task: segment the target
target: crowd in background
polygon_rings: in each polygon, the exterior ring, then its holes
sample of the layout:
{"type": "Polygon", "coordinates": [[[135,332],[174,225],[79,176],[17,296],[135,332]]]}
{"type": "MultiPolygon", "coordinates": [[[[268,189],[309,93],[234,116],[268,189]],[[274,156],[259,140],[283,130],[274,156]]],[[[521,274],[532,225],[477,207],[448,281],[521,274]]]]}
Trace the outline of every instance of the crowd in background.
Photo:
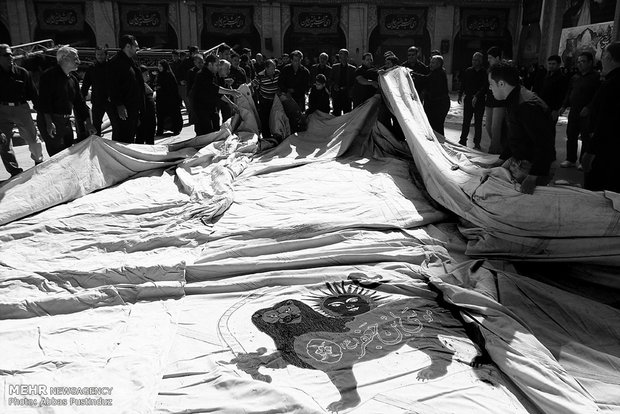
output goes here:
{"type": "MultiPolygon", "coordinates": [[[[79,80],[75,72],[80,62],[77,50],[66,45],[57,51],[57,65],[42,73],[38,81],[26,70],[14,64],[9,45],[0,45],[0,135],[2,161],[11,175],[20,173],[11,145],[12,127],[17,127],[30,148],[34,163],[42,162],[43,156],[28,102],[32,102],[37,113],[36,124],[50,157],[92,134],[100,135],[103,117],[106,112],[112,126],[112,139],[120,142],[153,144],[156,137],[168,132],[179,134],[183,126],[181,111],[184,106],[198,136],[215,131],[238,110],[235,100],[241,95],[237,89],[243,84],[248,84],[257,105],[263,139],[271,136],[269,118],[274,99],[279,98],[289,116],[292,132],[303,130],[307,116],[317,111],[339,115],[349,112],[379,92],[378,74],[395,66],[407,67],[413,78],[431,127],[442,135],[450,104],[448,79],[441,54],[434,49],[428,62],[423,62],[418,47],[411,46],[402,60],[390,50],[383,55],[383,66],[377,67],[372,53],[363,53],[360,65],[354,65],[346,48],[340,49],[336,56],[320,55],[312,58],[297,50],[269,59],[248,49],[234,50],[224,43],[208,55],[191,46],[187,51],[172,51],[169,58],[160,60],[156,70],[138,65],[135,59],[139,46],[135,37],[126,34],[120,38],[118,53],[110,57],[104,48],[96,48],[94,63],[79,80]],[[70,117],[75,116],[75,139],[70,117]],[[90,111],[85,102],[88,96],[91,103],[90,111]]],[[[609,97],[608,90],[617,91],[617,66],[619,59],[616,42],[608,46],[600,63],[587,51],[579,54],[574,72],[566,72],[559,55],[550,56],[545,67],[533,65],[528,70],[504,59],[498,47],[473,54],[471,66],[457,74],[458,102],[463,104],[463,122],[459,144],[467,145],[471,121],[474,120],[474,149],[481,150],[483,118],[491,141],[489,153],[499,154],[503,165],[518,153],[517,166],[525,171],[526,193],[534,190],[524,161],[528,161],[539,186],[555,156],[555,125],[559,116],[569,108],[567,135],[567,158],[560,166],[583,168],[589,177],[586,188],[620,190],[617,185],[620,175],[616,170],[604,170],[615,175],[611,181],[600,178],[595,165],[602,165],[608,149],[616,149],[620,140],[603,137],[607,120],[601,113],[609,113],[612,120],[618,105],[609,97]],[[507,91],[500,88],[498,82],[513,87],[507,91]],[[583,142],[581,154],[577,154],[579,139],[583,142]],[[532,118],[521,123],[525,112],[532,118]]],[[[396,118],[389,116],[381,119],[398,130],[396,118]]]]}

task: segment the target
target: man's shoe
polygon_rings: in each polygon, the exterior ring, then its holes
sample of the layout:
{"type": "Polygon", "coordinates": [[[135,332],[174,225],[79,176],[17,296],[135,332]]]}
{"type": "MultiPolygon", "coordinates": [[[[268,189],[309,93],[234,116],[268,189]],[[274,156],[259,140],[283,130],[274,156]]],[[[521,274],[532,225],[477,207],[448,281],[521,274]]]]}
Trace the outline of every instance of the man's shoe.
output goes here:
{"type": "Polygon", "coordinates": [[[466,146],[467,142],[467,140],[460,139],[459,142],[460,145],[466,146]]]}
{"type": "Polygon", "coordinates": [[[565,168],[572,168],[576,166],[576,164],[577,163],[566,160],[560,163],[560,167],[565,168]]]}

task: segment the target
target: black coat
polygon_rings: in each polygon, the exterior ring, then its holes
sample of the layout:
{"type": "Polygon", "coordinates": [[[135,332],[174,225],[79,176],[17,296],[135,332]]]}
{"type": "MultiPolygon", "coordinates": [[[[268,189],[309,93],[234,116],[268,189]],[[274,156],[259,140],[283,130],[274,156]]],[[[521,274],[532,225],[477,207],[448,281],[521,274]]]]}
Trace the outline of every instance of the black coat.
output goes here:
{"type": "Polygon", "coordinates": [[[136,109],[140,109],[144,108],[145,91],[144,82],[140,68],[134,60],[130,58],[123,52],[119,51],[108,63],[108,89],[110,102],[117,107],[123,105],[128,108],[136,109]]]}

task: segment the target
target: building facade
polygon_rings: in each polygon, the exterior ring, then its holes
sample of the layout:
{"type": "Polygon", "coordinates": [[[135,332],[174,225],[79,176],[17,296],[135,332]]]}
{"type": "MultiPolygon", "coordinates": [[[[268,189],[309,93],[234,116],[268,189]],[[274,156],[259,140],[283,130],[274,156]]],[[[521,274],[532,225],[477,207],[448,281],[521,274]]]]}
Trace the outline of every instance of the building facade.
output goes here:
{"type": "MultiPolygon", "coordinates": [[[[615,21],[614,31],[618,26],[619,0],[466,0],[423,1],[409,0],[282,0],[278,1],[202,0],[65,0],[0,0],[0,41],[15,45],[50,38],[58,44],[69,44],[86,47],[103,46],[116,47],[118,38],[126,32],[136,35],[142,47],[158,49],[187,48],[190,44],[206,49],[223,42],[239,48],[248,47],[270,57],[299,48],[312,58],[324,51],[333,56],[342,47],[348,48],[353,61],[359,62],[363,53],[370,50],[381,65],[384,51],[391,50],[404,60],[408,46],[417,45],[426,58],[435,48],[443,54],[448,73],[452,73],[469,65],[473,52],[500,45],[506,57],[525,62],[543,61],[548,54],[558,53],[563,30],[588,21],[582,14],[589,13],[589,22],[615,21]]],[[[617,30],[609,35],[617,39],[617,30]]]]}

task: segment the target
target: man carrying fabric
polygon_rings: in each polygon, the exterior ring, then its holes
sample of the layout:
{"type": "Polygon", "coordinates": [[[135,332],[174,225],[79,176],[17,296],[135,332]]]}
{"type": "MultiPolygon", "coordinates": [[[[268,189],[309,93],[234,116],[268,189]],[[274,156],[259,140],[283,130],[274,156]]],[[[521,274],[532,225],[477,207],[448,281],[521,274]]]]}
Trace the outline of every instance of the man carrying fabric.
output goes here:
{"type": "Polygon", "coordinates": [[[35,101],[37,97],[37,92],[29,72],[25,69],[14,64],[14,60],[11,48],[6,44],[0,44],[0,156],[7,171],[12,176],[19,174],[23,171],[18,165],[12,146],[13,127],[17,126],[21,137],[29,146],[31,157],[37,165],[43,161],[42,145],[36,134],[36,128],[32,119],[30,107],[27,101],[35,101]]]}
{"type": "Polygon", "coordinates": [[[537,185],[545,185],[550,181],[549,171],[551,164],[555,159],[554,134],[554,126],[549,108],[537,95],[523,87],[519,83],[519,75],[516,67],[506,62],[501,62],[489,68],[488,81],[495,98],[500,101],[506,100],[508,132],[508,144],[499,159],[503,162],[502,167],[508,169],[515,180],[521,184],[521,193],[532,194],[537,185]]]}
{"type": "Polygon", "coordinates": [[[303,55],[298,49],[290,53],[291,63],[283,67],[279,79],[281,93],[285,93],[294,99],[302,113],[305,111],[306,106],[305,102],[310,83],[310,73],[308,69],[302,65],[303,55]]]}
{"type": "Polygon", "coordinates": [[[221,87],[218,83],[217,76],[219,58],[214,55],[209,55],[205,57],[205,65],[196,75],[191,94],[192,106],[195,116],[195,131],[197,135],[203,135],[215,131],[219,129],[219,121],[218,106],[223,94],[231,95],[236,97],[240,97],[241,93],[235,90],[221,87]]]}
{"type": "Polygon", "coordinates": [[[38,112],[37,123],[39,130],[45,142],[48,154],[52,156],[61,151],[72,146],[74,141],[74,136],[70,116],[75,111],[76,122],[80,119],[84,120],[86,129],[90,135],[95,134],[96,131],[91,122],[89,110],[80,91],[79,81],[75,72],[80,62],[77,50],[71,47],[63,46],[57,52],[57,59],[58,65],[49,69],[42,74],[40,80],[40,91],[38,103],[36,107],[38,112]]]}

